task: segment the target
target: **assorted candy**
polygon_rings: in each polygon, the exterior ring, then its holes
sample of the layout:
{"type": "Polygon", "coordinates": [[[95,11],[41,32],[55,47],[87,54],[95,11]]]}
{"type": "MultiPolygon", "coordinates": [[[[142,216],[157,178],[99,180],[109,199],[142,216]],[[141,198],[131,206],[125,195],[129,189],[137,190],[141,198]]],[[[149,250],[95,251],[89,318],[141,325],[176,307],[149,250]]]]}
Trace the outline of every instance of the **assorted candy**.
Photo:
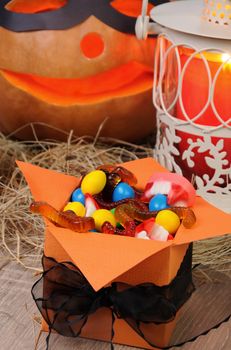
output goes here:
{"type": "Polygon", "coordinates": [[[159,225],[163,227],[169,234],[175,234],[180,225],[180,219],[178,215],[174,212],[166,209],[167,210],[162,210],[157,214],[155,222],[159,225]]]}
{"type": "Polygon", "coordinates": [[[112,212],[106,209],[97,209],[92,215],[93,218],[95,222],[95,227],[97,231],[101,232],[103,224],[106,222],[110,223],[114,228],[116,226],[116,222],[115,217],[112,212]]]}
{"type": "Polygon", "coordinates": [[[84,206],[85,204],[85,196],[82,191],[81,188],[78,188],[72,193],[71,198],[71,202],[79,202],[83,204],[84,206]]]}
{"type": "Polygon", "coordinates": [[[82,193],[85,194],[87,193],[93,195],[100,193],[104,188],[107,180],[105,172],[104,172],[100,170],[96,170],[89,173],[82,179],[81,186],[82,193]]]}
{"type": "Polygon", "coordinates": [[[63,210],[58,211],[46,203],[40,202],[33,202],[30,208],[32,212],[41,214],[58,226],[70,229],[79,232],[95,231],[107,234],[114,234],[145,239],[164,241],[173,239],[181,223],[186,227],[189,228],[195,223],[196,219],[195,215],[190,206],[193,205],[196,195],[195,190],[189,181],[182,176],[170,173],[155,173],[148,181],[144,191],[137,190],[135,186],[137,182],[135,175],[128,170],[121,166],[103,165],[90,172],[82,178],[79,188],[75,189],[70,197],[70,201],[64,206],[63,210]]]}
{"type": "Polygon", "coordinates": [[[157,194],[153,196],[149,202],[149,209],[150,211],[157,210],[162,210],[167,208],[170,206],[167,203],[167,196],[163,194],[159,193],[157,193],[157,194]]]}
{"type": "Polygon", "coordinates": [[[144,191],[143,200],[150,200],[153,196],[161,193],[167,196],[167,204],[170,206],[180,206],[189,207],[193,205],[195,200],[196,194],[195,188],[192,185],[186,178],[181,175],[174,173],[167,173],[169,172],[163,173],[157,172],[152,175],[148,181],[144,191]]]}
{"type": "Polygon", "coordinates": [[[81,217],[84,217],[86,213],[86,209],[84,205],[80,202],[76,201],[74,202],[70,202],[65,206],[63,210],[64,212],[67,211],[71,211],[75,213],[77,215],[81,217]]]}
{"type": "Polygon", "coordinates": [[[112,196],[112,201],[115,202],[125,199],[129,199],[135,198],[135,192],[133,188],[128,184],[124,182],[120,182],[115,188],[113,191],[112,196]]]}
{"type": "Polygon", "coordinates": [[[101,209],[100,208],[98,204],[95,200],[90,194],[86,194],[85,197],[85,202],[86,212],[85,216],[87,217],[92,216],[92,215],[97,209],[101,209]]]}

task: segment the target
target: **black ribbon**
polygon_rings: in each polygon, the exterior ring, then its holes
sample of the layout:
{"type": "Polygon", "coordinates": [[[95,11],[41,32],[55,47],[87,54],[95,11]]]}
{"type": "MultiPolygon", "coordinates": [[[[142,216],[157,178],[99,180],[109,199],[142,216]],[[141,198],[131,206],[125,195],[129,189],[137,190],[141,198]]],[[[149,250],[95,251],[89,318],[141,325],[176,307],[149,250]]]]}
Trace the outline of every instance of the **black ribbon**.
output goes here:
{"type": "MultiPolygon", "coordinates": [[[[194,286],[192,282],[191,263],[192,265],[192,245],[190,245],[187,251],[177,275],[169,285],[160,287],[150,283],[145,283],[133,286],[124,283],[116,282],[112,283],[111,286],[103,288],[96,292],[89,283],[78,268],[72,262],[65,262],[59,263],[52,258],[44,256],[43,261],[44,272],[41,278],[36,282],[32,288],[32,295],[42,315],[49,327],[50,331],[54,330],[60,334],[66,336],[75,337],[79,336],[90,315],[94,313],[99,309],[105,307],[111,310],[113,319],[116,317],[124,319],[137,333],[151,345],[156,347],[154,336],[150,329],[146,330],[147,326],[165,323],[172,321],[175,317],[177,312],[181,307],[189,298],[194,290],[194,286]]],[[[47,342],[47,350],[49,341],[49,334],[47,342]]],[[[113,335],[113,325],[112,329],[111,338],[113,335]]]]}
{"type": "MultiPolygon", "coordinates": [[[[119,12],[110,4],[113,0],[68,0],[67,4],[60,8],[52,11],[43,11],[45,12],[31,14],[19,13],[7,10],[5,7],[11,0],[0,0],[0,26],[1,26],[12,31],[19,32],[43,30],[61,30],[70,28],[83,22],[89,17],[93,15],[101,21],[111,27],[121,32],[133,34],[135,33],[135,28],[136,18],[129,16],[127,16],[119,12]]],[[[168,0],[151,0],[150,3],[157,5],[170,1],[168,0]]]]}

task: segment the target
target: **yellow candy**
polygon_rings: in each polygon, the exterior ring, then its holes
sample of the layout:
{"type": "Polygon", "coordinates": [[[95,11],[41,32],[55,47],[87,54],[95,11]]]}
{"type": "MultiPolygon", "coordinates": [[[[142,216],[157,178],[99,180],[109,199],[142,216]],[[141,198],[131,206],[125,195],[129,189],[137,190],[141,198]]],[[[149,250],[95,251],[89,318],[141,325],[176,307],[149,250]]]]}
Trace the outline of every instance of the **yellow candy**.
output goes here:
{"type": "Polygon", "coordinates": [[[85,216],[86,210],[83,204],[79,202],[70,202],[64,207],[63,211],[67,211],[69,210],[73,211],[76,215],[83,217],[85,216]]]}
{"type": "Polygon", "coordinates": [[[155,222],[165,228],[169,233],[170,234],[175,234],[180,225],[180,220],[178,216],[173,211],[169,210],[162,210],[157,214],[155,222]]]}
{"type": "Polygon", "coordinates": [[[87,174],[83,179],[81,185],[81,189],[84,194],[87,193],[94,195],[99,193],[104,189],[106,182],[106,175],[103,171],[99,170],[95,170],[87,174]]]}
{"type": "Polygon", "coordinates": [[[101,230],[101,228],[104,222],[107,221],[113,225],[115,228],[116,224],[116,221],[114,215],[109,210],[103,209],[98,209],[100,210],[96,210],[92,215],[92,218],[93,216],[95,222],[96,230],[100,232],[101,230]]]}

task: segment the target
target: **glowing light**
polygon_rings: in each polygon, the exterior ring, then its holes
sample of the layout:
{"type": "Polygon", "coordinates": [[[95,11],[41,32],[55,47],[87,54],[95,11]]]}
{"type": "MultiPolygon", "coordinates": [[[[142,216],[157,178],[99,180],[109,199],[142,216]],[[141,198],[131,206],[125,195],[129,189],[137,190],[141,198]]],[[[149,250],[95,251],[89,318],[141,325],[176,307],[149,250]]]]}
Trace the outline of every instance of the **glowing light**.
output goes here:
{"type": "MultiPolygon", "coordinates": [[[[208,52],[204,51],[206,52],[201,52],[195,55],[194,57],[196,58],[203,59],[203,58],[210,62],[221,62],[225,64],[223,65],[229,65],[231,68],[231,54],[230,54],[226,52],[222,53],[214,52],[208,52]]],[[[189,48],[181,47],[179,49],[179,53],[188,56],[194,54],[194,50],[189,48]]]]}
{"type": "Polygon", "coordinates": [[[225,62],[231,64],[231,55],[227,53],[223,53],[221,56],[222,63],[223,62],[225,62]]]}

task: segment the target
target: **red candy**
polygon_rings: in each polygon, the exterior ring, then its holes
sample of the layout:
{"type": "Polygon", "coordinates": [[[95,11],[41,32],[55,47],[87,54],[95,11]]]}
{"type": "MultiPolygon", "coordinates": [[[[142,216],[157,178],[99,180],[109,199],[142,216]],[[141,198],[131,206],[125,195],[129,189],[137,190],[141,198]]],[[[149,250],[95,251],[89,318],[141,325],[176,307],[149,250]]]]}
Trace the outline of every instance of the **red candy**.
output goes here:
{"type": "Polygon", "coordinates": [[[100,207],[93,197],[89,194],[85,194],[85,203],[86,213],[86,217],[92,216],[92,215],[96,210],[100,209],[100,207]]]}

